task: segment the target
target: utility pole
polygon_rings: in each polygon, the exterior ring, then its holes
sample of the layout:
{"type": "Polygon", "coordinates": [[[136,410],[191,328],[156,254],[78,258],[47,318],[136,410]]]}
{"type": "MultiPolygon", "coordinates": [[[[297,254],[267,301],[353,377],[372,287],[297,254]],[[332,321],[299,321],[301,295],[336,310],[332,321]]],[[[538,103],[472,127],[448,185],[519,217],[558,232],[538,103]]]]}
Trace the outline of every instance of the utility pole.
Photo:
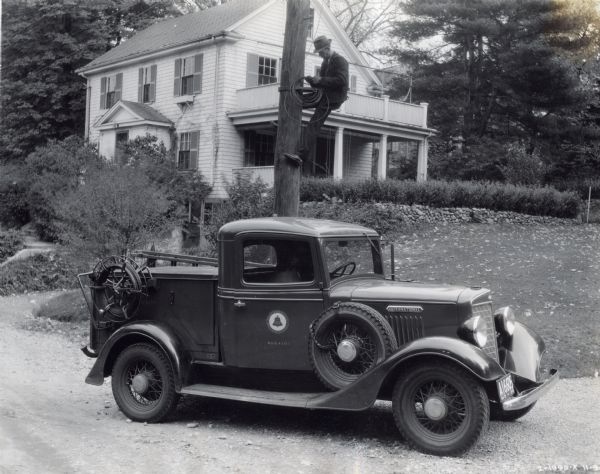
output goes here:
{"type": "Polygon", "coordinates": [[[282,61],[277,135],[275,148],[274,187],[275,196],[274,205],[274,213],[278,216],[297,216],[299,205],[299,191],[301,171],[300,163],[287,157],[288,153],[296,154],[299,148],[302,119],[302,106],[301,102],[293,100],[291,89],[296,81],[304,76],[305,53],[308,24],[310,20],[310,5],[309,0],[287,0],[287,13],[282,61]]]}

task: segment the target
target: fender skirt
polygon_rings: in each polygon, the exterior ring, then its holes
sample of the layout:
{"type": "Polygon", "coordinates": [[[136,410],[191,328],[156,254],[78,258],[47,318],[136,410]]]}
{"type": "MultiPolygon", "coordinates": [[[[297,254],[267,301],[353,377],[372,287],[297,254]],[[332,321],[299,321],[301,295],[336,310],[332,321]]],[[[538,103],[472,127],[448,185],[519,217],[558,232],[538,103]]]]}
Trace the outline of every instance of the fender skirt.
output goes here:
{"type": "Polygon", "coordinates": [[[147,341],[155,344],[164,351],[172,365],[175,377],[176,390],[181,390],[185,371],[183,366],[182,353],[179,342],[170,329],[166,325],[152,321],[139,321],[134,323],[123,326],[112,334],[103,346],[91,370],[86,378],[85,382],[92,385],[102,385],[105,377],[109,376],[117,354],[123,349],[131,344],[126,341],[130,338],[136,339],[134,343],[147,341]]]}
{"type": "Polygon", "coordinates": [[[388,375],[399,365],[409,360],[425,356],[431,356],[444,358],[454,362],[466,369],[483,382],[493,381],[507,374],[502,367],[477,347],[459,339],[447,337],[426,337],[411,342],[403,346],[395,353],[383,362],[365,374],[359,379],[344,389],[316,397],[309,401],[307,408],[326,408],[344,410],[363,410],[372,406],[376,400],[381,387],[388,375]]]}

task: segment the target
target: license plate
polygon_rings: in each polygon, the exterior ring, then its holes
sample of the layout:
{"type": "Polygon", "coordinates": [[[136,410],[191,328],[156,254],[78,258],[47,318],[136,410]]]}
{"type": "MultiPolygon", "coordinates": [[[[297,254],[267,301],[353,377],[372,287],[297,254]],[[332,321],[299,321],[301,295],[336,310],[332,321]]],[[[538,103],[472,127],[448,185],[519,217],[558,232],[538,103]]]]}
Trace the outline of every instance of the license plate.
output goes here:
{"type": "Polygon", "coordinates": [[[502,402],[513,396],[514,392],[514,388],[511,374],[509,374],[496,381],[500,400],[502,402]]]}

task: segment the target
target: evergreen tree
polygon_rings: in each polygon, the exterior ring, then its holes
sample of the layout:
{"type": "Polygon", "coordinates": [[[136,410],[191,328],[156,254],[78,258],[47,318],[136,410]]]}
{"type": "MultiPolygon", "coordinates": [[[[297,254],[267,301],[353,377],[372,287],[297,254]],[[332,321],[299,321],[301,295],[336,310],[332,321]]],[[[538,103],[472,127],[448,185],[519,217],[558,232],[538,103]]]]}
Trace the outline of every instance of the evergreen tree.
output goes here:
{"type": "MultiPolygon", "coordinates": [[[[402,62],[410,64],[414,72],[413,98],[430,103],[430,124],[441,132],[442,140],[449,141],[451,137],[461,136],[467,148],[484,138],[524,138],[530,147],[556,132],[561,121],[575,119],[587,96],[581,85],[573,58],[594,50],[597,46],[591,33],[597,25],[597,13],[585,18],[581,9],[575,9],[565,0],[551,2],[546,0],[407,0],[401,4],[406,16],[396,23],[391,36],[395,45],[387,50],[402,62]]],[[[394,94],[399,97],[405,94],[406,86],[397,82],[394,94]]]]}
{"type": "Polygon", "coordinates": [[[38,0],[31,2],[8,0],[3,3],[2,28],[2,72],[0,98],[1,113],[0,128],[0,161],[23,159],[37,147],[42,146],[50,139],[61,139],[76,134],[83,135],[86,94],[86,81],[76,73],[77,69],[88,63],[130,35],[167,15],[178,14],[170,2],[127,2],[123,0],[108,0],[101,2],[90,0],[75,0],[68,2],[60,0],[38,0]]]}

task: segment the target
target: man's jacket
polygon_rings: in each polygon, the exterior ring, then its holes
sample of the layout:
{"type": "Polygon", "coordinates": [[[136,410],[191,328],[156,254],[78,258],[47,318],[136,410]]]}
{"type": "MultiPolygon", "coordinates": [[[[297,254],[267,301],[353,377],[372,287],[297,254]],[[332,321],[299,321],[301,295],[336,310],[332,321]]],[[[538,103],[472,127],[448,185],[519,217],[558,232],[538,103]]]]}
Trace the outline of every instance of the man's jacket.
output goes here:
{"type": "Polygon", "coordinates": [[[348,87],[348,79],[349,75],[348,68],[348,63],[345,58],[334,51],[330,58],[323,60],[320,71],[320,81],[315,87],[322,88],[330,104],[336,104],[340,105],[347,99],[348,87]]]}

